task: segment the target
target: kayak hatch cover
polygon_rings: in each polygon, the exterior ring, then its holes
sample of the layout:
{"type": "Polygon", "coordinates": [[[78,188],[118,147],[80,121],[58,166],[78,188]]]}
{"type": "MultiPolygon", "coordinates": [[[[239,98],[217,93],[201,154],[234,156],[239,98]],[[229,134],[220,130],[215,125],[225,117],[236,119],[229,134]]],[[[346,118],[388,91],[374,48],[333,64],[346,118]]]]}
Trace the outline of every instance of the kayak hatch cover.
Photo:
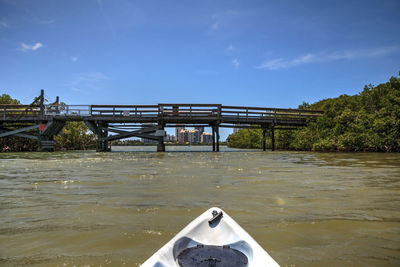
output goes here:
{"type": "Polygon", "coordinates": [[[172,239],[140,266],[145,267],[187,267],[191,266],[202,267],[224,267],[233,266],[242,267],[246,266],[250,267],[275,266],[279,266],[277,262],[242,228],[227,214],[217,207],[213,207],[208,210],[191,222],[172,239]]]}

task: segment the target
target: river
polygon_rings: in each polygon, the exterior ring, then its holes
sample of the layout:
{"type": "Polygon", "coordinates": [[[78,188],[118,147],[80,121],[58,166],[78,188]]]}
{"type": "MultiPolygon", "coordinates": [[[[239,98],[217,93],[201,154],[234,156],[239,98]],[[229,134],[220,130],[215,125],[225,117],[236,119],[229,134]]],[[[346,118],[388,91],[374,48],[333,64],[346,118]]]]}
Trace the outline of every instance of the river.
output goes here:
{"type": "Polygon", "coordinates": [[[155,153],[155,147],[114,147],[111,153],[98,153],[91,151],[40,153],[0,153],[0,266],[100,266],[137,266],[150,256],[192,220],[213,205],[223,209],[232,217],[282,266],[400,266],[400,154],[382,153],[322,153],[254,151],[223,148],[221,153],[213,153],[209,147],[167,147],[166,153],[155,153]]]}

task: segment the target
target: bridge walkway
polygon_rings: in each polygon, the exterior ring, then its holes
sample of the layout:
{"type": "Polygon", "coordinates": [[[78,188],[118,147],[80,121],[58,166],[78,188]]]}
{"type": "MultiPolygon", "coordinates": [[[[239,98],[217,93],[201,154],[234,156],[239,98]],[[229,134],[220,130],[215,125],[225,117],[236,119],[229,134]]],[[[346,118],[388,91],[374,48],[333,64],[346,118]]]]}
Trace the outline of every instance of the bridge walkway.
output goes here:
{"type": "Polygon", "coordinates": [[[274,141],[273,129],[290,129],[305,126],[310,120],[314,120],[322,115],[321,111],[297,109],[237,106],[228,106],[220,104],[213,104],[163,103],[155,105],[67,105],[56,103],[49,105],[0,105],[0,138],[12,135],[39,140],[42,145],[51,149],[53,136],[59,133],[67,121],[83,121],[98,137],[98,151],[108,151],[108,141],[131,137],[142,137],[158,141],[158,151],[165,151],[163,139],[166,127],[192,126],[203,126],[212,128],[213,151],[219,151],[219,127],[238,128],[258,128],[263,129],[264,136],[263,143],[265,148],[266,131],[268,130],[272,133],[271,137],[274,141]],[[38,130],[37,134],[26,133],[34,129],[38,130]],[[115,133],[109,136],[109,132],[115,133]]]}

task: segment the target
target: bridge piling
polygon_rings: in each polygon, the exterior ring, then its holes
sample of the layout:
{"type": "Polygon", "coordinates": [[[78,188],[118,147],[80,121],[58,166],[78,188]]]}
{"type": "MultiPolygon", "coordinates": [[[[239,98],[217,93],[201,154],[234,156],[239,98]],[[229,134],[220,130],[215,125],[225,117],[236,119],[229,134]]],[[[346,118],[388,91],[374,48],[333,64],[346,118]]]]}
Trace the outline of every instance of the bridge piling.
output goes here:
{"type": "Polygon", "coordinates": [[[274,151],[275,149],[275,142],[274,129],[274,125],[272,125],[271,130],[271,150],[274,151]]]}
{"type": "Polygon", "coordinates": [[[262,132],[263,136],[262,139],[262,143],[263,151],[266,151],[266,128],[263,128],[262,132]]]}
{"type": "Polygon", "coordinates": [[[215,127],[216,131],[216,152],[217,152],[221,151],[219,149],[219,140],[220,138],[219,133],[219,129],[218,125],[215,127]]]}
{"type": "Polygon", "coordinates": [[[211,127],[212,133],[212,150],[214,153],[216,149],[215,136],[215,126],[213,126],[211,127]]]}
{"type": "Polygon", "coordinates": [[[96,151],[99,152],[105,152],[110,151],[110,148],[108,146],[108,140],[106,139],[104,139],[108,137],[108,124],[101,121],[99,122],[97,122],[97,128],[98,142],[96,151]]]}
{"type": "Polygon", "coordinates": [[[219,131],[219,126],[217,125],[213,125],[211,126],[212,130],[212,151],[215,152],[219,152],[219,138],[220,140],[219,131]]]}
{"type": "Polygon", "coordinates": [[[164,130],[164,126],[161,124],[159,124],[157,128],[160,133],[159,135],[159,139],[157,145],[157,152],[165,152],[164,136],[165,134],[164,130]]]}

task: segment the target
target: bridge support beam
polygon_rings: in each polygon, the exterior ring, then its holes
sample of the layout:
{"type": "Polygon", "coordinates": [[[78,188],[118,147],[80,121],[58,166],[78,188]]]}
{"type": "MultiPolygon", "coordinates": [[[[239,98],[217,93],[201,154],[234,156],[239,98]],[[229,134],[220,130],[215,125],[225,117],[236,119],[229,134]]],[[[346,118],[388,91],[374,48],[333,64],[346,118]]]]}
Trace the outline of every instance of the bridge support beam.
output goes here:
{"type": "Polygon", "coordinates": [[[275,149],[275,142],[274,129],[274,125],[272,125],[271,130],[271,150],[274,151],[275,149]]]}
{"type": "Polygon", "coordinates": [[[157,135],[159,139],[158,138],[157,148],[157,152],[165,152],[164,135],[165,137],[164,127],[161,123],[157,128],[158,128],[156,135],[157,135]]]}
{"type": "Polygon", "coordinates": [[[216,131],[216,152],[219,152],[220,151],[219,146],[219,138],[220,140],[219,131],[219,127],[218,125],[215,127],[216,131]]]}
{"type": "Polygon", "coordinates": [[[216,149],[215,142],[215,126],[213,126],[211,127],[212,131],[212,151],[215,152],[215,147],[216,149]]]}
{"type": "Polygon", "coordinates": [[[219,126],[217,125],[213,125],[212,128],[212,146],[213,152],[219,152],[219,137],[220,139],[219,132],[219,126]]]}
{"type": "Polygon", "coordinates": [[[38,141],[39,146],[38,149],[39,152],[54,152],[55,148],[54,147],[54,136],[48,136],[39,134],[38,141]]]}
{"type": "Polygon", "coordinates": [[[265,128],[263,128],[263,130],[262,135],[263,133],[262,141],[262,145],[263,151],[266,151],[266,132],[267,132],[265,128]]]}
{"type": "Polygon", "coordinates": [[[108,124],[103,122],[98,122],[97,124],[97,128],[98,142],[96,151],[99,152],[106,152],[111,151],[111,150],[108,145],[108,138],[107,140],[108,134],[108,124]]]}
{"type": "Polygon", "coordinates": [[[60,133],[63,128],[64,127],[66,122],[64,121],[63,121],[54,120],[47,123],[44,130],[39,130],[38,141],[39,139],[39,146],[38,150],[41,151],[53,152],[55,150],[54,143],[54,136],[60,133]]]}

